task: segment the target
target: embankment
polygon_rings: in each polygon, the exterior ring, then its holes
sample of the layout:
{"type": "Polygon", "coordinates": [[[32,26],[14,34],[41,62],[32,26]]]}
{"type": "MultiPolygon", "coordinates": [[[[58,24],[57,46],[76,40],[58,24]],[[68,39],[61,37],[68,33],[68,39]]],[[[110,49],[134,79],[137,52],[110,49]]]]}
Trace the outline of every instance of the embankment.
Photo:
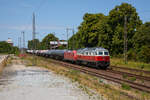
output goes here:
{"type": "Polygon", "coordinates": [[[0,73],[3,69],[5,65],[6,67],[6,63],[9,56],[7,55],[3,55],[1,56],[0,57],[0,73]]]}

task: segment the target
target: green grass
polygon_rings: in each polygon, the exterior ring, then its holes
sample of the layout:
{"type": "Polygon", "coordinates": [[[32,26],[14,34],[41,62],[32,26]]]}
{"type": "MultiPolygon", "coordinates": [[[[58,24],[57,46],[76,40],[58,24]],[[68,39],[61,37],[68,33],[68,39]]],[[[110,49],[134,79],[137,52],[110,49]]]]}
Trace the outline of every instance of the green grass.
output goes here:
{"type": "Polygon", "coordinates": [[[150,71],[150,64],[141,62],[137,62],[129,60],[127,64],[125,64],[123,58],[112,58],[110,59],[111,63],[111,66],[115,66],[124,67],[132,68],[145,70],[150,71]]]}
{"type": "Polygon", "coordinates": [[[136,77],[130,77],[129,80],[134,82],[135,80],[136,82],[136,77]]]}
{"type": "Polygon", "coordinates": [[[121,85],[122,89],[126,90],[130,90],[131,88],[128,84],[122,83],[121,85]]]}

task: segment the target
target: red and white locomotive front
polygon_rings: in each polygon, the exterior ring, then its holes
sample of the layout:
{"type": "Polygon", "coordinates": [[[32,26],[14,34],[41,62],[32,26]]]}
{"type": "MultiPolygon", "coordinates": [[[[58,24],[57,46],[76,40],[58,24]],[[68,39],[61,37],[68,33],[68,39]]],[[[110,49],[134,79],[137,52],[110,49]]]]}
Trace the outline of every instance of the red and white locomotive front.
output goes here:
{"type": "Polygon", "coordinates": [[[108,50],[100,47],[99,48],[97,47],[95,48],[87,48],[81,49],[77,51],[77,61],[80,62],[90,65],[93,65],[97,67],[98,68],[107,68],[110,64],[110,58],[108,50]]]}
{"type": "Polygon", "coordinates": [[[96,66],[99,67],[103,67],[104,68],[109,66],[110,64],[110,58],[108,50],[104,49],[97,49],[99,50],[95,50],[95,56],[96,66]]]}

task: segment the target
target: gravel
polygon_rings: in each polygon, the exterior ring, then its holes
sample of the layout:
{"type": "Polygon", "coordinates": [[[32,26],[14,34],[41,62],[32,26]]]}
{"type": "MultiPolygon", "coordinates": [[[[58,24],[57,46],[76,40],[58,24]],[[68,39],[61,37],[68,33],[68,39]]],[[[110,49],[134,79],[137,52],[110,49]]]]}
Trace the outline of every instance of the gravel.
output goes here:
{"type": "Polygon", "coordinates": [[[14,63],[14,65],[6,67],[4,69],[0,78],[0,99],[3,100],[99,100],[98,96],[96,96],[93,98],[90,97],[86,92],[81,90],[78,86],[71,82],[69,79],[62,76],[59,76],[51,72],[46,69],[41,68],[37,67],[27,67],[24,65],[15,65],[14,63]]]}

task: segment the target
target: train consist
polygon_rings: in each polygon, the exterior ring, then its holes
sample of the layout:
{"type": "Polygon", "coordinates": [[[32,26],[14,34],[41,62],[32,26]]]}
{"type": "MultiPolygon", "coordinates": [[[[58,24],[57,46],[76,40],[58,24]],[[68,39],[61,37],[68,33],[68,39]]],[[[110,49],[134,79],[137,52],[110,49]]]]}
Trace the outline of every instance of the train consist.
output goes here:
{"type": "Polygon", "coordinates": [[[73,63],[82,64],[89,66],[93,66],[98,68],[107,69],[105,68],[109,67],[110,63],[110,58],[108,50],[100,47],[97,47],[93,48],[87,48],[76,50],[33,50],[35,51],[31,50],[27,50],[27,53],[34,54],[40,56],[49,57],[55,59],[66,61],[69,61],[73,63]]]}

